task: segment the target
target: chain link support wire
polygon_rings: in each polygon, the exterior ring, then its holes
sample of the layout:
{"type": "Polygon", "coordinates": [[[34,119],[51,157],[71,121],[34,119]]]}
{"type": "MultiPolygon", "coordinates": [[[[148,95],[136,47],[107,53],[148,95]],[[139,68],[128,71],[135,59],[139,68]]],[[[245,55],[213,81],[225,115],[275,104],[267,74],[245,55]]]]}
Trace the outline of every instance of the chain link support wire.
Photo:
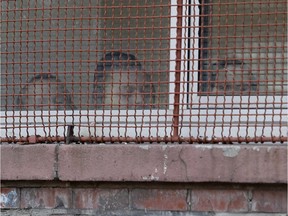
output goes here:
{"type": "Polygon", "coordinates": [[[134,0],[63,0],[59,1],[51,0],[8,1],[1,0],[1,142],[22,144],[43,143],[176,143],[283,143],[287,140],[287,2],[283,0],[252,1],[248,0],[236,1],[223,0],[219,1],[205,0],[156,0],[152,1],[134,0]]]}

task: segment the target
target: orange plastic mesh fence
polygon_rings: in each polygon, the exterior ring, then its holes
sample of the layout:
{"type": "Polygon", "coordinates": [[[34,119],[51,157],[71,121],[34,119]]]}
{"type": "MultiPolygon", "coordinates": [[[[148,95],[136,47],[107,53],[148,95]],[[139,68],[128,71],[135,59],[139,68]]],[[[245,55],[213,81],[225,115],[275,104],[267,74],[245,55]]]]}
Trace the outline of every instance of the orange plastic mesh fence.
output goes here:
{"type": "Polygon", "coordinates": [[[250,1],[208,0],[81,0],[31,0],[27,1],[15,0],[1,0],[1,143],[71,142],[88,143],[144,143],[171,142],[184,143],[244,143],[285,142],[287,137],[287,1],[281,0],[250,1]]]}

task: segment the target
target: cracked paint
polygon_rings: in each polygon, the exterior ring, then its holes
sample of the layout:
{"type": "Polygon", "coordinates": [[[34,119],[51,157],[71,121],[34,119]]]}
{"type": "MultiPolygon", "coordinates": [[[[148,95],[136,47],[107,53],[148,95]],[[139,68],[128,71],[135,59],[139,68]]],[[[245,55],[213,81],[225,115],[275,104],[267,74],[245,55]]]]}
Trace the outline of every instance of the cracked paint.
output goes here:
{"type": "Polygon", "coordinates": [[[162,148],[163,152],[164,150],[164,154],[163,167],[163,174],[165,175],[167,171],[168,167],[167,165],[168,159],[167,151],[166,151],[168,147],[169,146],[166,145],[162,146],[162,148]]]}
{"type": "Polygon", "coordinates": [[[164,154],[164,158],[163,171],[164,176],[165,175],[167,171],[168,167],[167,165],[168,159],[168,155],[166,154],[164,154]]]}
{"type": "Polygon", "coordinates": [[[154,173],[150,175],[146,176],[142,176],[142,179],[145,180],[159,180],[159,177],[155,175],[158,173],[158,169],[156,168],[155,167],[154,173]]]}
{"type": "Polygon", "coordinates": [[[254,151],[258,151],[259,153],[260,149],[260,148],[256,146],[254,147],[253,148],[254,151]]]}
{"type": "Polygon", "coordinates": [[[197,148],[199,148],[203,150],[203,151],[207,149],[211,149],[214,148],[213,145],[201,144],[203,145],[195,145],[195,148],[199,149],[197,148]]]}
{"type": "Polygon", "coordinates": [[[227,157],[236,157],[238,154],[241,148],[239,146],[235,146],[233,147],[229,147],[223,148],[223,155],[227,157]]]}
{"type": "Polygon", "coordinates": [[[159,180],[159,177],[155,176],[153,174],[148,176],[143,176],[142,179],[145,180],[159,180]]]}
{"type": "Polygon", "coordinates": [[[164,151],[168,148],[168,145],[163,145],[162,148],[163,152],[164,151]]]}
{"type": "Polygon", "coordinates": [[[139,148],[146,150],[149,150],[149,145],[139,145],[139,148]]]}

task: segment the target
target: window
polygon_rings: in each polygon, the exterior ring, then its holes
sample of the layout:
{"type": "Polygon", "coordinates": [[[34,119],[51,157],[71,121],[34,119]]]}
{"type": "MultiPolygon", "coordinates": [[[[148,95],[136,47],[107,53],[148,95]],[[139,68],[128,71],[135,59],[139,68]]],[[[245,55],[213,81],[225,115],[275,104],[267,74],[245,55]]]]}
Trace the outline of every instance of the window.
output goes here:
{"type": "MultiPolygon", "coordinates": [[[[280,1],[266,1],[262,3],[248,1],[234,2],[228,1],[201,1],[200,8],[200,50],[198,64],[192,61],[194,57],[195,41],[191,40],[192,33],[186,30],[183,38],[188,38],[186,42],[188,49],[182,58],[186,64],[187,70],[193,73],[187,73],[188,86],[188,96],[182,100],[188,102],[189,113],[185,115],[190,117],[187,123],[194,122],[196,129],[199,124],[197,133],[207,137],[215,136],[228,137],[243,137],[280,136],[285,134],[287,129],[283,124],[287,106],[287,14],[287,7],[285,3],[280,1]]],[[[186,24],[195,26],[195,21],[189,19],[186,24]]],[[[190,1],[192,10],[194,1],[190,1]]],[[[192,26],[189,31],[196,31],[192,26]]],[[[187,130],[191,130],[190,125],[187,130]]]]}
{"type": "Polygon", "coordinates": [[[69,125],[74,127],[74,135],[80,139],[88,141],[160,141],[189,141],[214,139],[220,141],[227,137],[236,137],[239,141],[243,136],[247,142],[248,137],[282,137],[285,132],[283,117],[285,115],[287,83],[286,15],[287,9],[284,1],[251,2],[247,0],[239,2],[223,1],[164,0],[146,1],[69,0],[59,1],[50,0],[40,1],[35,0],[23,1],[2,1],[1,80],[1,116],[3,128],[1,137],[16,137],[39,135],[43,137],[66,136],[69,125]]]}

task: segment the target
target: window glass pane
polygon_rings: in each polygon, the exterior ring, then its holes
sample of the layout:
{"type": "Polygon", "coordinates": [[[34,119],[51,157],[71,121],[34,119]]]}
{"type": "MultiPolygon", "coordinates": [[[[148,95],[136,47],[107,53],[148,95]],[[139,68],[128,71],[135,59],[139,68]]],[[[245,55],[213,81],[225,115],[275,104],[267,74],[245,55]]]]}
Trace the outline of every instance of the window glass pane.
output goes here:
{"type": "Polygon", "coordinates": [[[204,1],[202,24],[204,28],[202,30],[203,39],[202,44],[203,50],[202,55],[204,59],[201,65],[203,71],[201,75],[201,92],[210,95],[281,95],[286,94],[287,88],[287,1],[281,1],[269,0],[254,2],[249,0],[237,1],[222,0],[220,1],[204,1]]]}
{"type": "MultiPolygon", "coordinates": [[[[168,97],[170,53],[169,49],[170,41],[170,1],[166,0],[144,1],[140,0],[132,1],[84,0],[80,1],[74,0],[47,0],[43,1],[37,0],[17,1],[2,1],[1,26],[1,110],[25,110],[82,109],[120,109],[115,104],[122,100],[122,109],[145,109],[154,108],[155,103],[159,103],[158,108],[168,106],[168,97]],[[133,56],[138,60],[133,59],[123,63],[117,68],[114,82],[122,84],[113,89],[106,89],[111,81],[113,73],[106,73],[100,76],[97,70],[109,53],[119,54],[133,56]],[[105,98],[104,102],[107,106],[99,106],[98,90],[101,86],[97,78],[102,76],[105,89],[105,98]],[[130,67],[122,66],[128,63],[139,65],[130,67]],[[126,75],[132,73],[140,74],[135,77],[126,75]],[[139,102],[142,97],[147,98],[143,102],[139,102]],[[152,85],[146,82],[156,82],[152,85]],[[122,95],[121,91],[127,90],[122,95]],[[119,98],[120,92],[123,97],[119,98]]],[[[101,72],[111,71],[110,67],[101,72]]]]}
{"type": "Polygon", "coordinates": [[[170,41],[170,1],[166,0],[146,1],[137,0],[139,1],[102,1],[102,5],[100,13],[99,25],[101,29],[98,44],[101,50],[111,50],[115,51],[122,50],[133,55],[137,60],[138,67],[133,67],[135,61],[130,59],[132,67],[127,67],[122,65],[111,69],[109,62],[114,66],[118,64],[117,56],[113,58],[115,62],[108,60],[108,66],[104,68],[105,77],[111,76],[111,79],[106,79],[107,85],[105,85],[106,91],[105,104],[113,104],[116,109],[117,105],[122,103],[123,107],[136,103],[136,107],[141,108],[137,103],[144,100],[144,105],[153,101],[160,105],[159,108],[163,108],[167,104],[169,83],[169,59],[170,53],[169,49],[170,41]],[[123,94],[119,95],[112,95],[113,92],[121,92],[128,88],[131,90],[127,94],[127,98],[123,98],[123,94]],[[112,88],[116,89],[110,93],[109,83],[112,78],[115,83],[112,88]],[[137,76],[132,78],[133,74],[128,75],[129,71],[136,71],[137,76]],[[135,84],[143,81],[147,82],[143,85],[135,84]],[[118,71],[122,72],[121,77],[117,77],[118,71]],[[138,92],[140,94],[136,97],[132,95],[138,92]],[[117,86],[117,82],[123,80],[121,84],[117,86]],[[155,95],[149,98],[149,92],[155,95]],[[151,81],[155,84],[146,84],[151,81]]]}

